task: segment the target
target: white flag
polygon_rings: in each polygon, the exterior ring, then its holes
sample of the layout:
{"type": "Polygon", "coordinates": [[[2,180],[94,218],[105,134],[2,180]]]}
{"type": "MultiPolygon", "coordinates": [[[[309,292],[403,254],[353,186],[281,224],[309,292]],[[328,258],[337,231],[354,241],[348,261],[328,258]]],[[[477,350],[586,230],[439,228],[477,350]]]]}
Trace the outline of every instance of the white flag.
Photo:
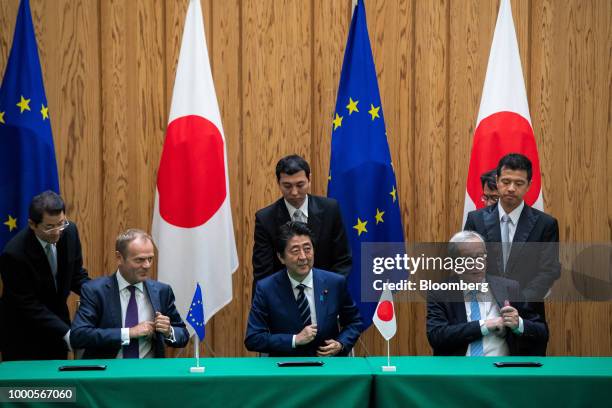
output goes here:
{"type": "Polygon", "coordinates": [[[202,288],[207,320],[232,300],[232,274],[237,268],[238,264],[231,213],[225,140],[210,67],[201,8],[199,0],[191,0],[186,16],[165,140],[159,167],[153,222],[153,235],[159,251],[158,279],[171,285],[176,296],[176,306],[181,314],[187,313],[197,282],[202,288]]]}
{"type": "Polygon", "coordinates": [[[526,203],[538,209],[543,210],[543,202],[541,190],[541,176],[539,158],[531,122],[518,45],[512,15],[510,0],[502,0],[500,6],[492,43],[481,100],[469,165],[464,208],[463,226],[470,211],[484,207],[484,203],[481,201],[482,189],[480,178],[482,174],[497,167],[498,161],[507,153],[521,153],[530,159],[533,166],[532,185],[524,198],[526,203]]]}
{"type": "Polygon", "coordinates": [[[383,337],[387,340],[391,339],[396,333],[397,329],[395,312],[394,308],[392,292],[389,290],[383,290],[372,320],[375,325],[383,337]]]}

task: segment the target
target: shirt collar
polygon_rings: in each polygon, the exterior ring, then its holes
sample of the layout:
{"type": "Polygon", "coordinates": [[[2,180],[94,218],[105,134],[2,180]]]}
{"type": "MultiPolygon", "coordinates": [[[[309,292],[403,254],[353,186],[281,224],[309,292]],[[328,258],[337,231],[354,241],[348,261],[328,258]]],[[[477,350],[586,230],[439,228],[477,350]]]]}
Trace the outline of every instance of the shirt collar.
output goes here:
{"type": "Polygon", "coordinates": [[[36,238],[43,248],[44,249],[46,250],[47,245],[50,244],[51,244],[52,247],[55,247],[55,244],[51,243],[49,243],[41,239],[35,234],[35,236],[36,238]]]}
{"type": "Polygon", "coordinates": [[[292,286],[292,288],[296,289],[298,285],[302,284],[307,287],[313,289],[313,285],[312,268],[301,283],[290,276],[288,270],[287,273],[292,286]]]}
{"type": "MultiPolygon", "coordinates": [[[[517,208],[516,208],[508,214],[507,214],[510,218],[511,219],[514,226],[517,226],[520,216],[525,205],[525,203],[523,199],[517,208]]],[[[498,204],[499,219],[501,223],[502,217],[506,214],[501,204],[498,204]]]]}
{"type": "MultiPolygon", "coordinates": [[[[289,213],[290,219],[293,220],[293,215],[294,213],[298,208],[293,207],[286,199],[283,199],[287,209],[289,213]]],[[[307,219],[308,217],[308,195],[307,195],[303,203],[299,208],[306,217],[307,219]]]]}
{"type": "MultiPolygon", "coordinates": [[[[119,291],[119,292],[128,287],[132,285],[124,279],[126,278],[124,278],[119,270],[118,269],[116,275],[118,283],[119,291]]],[[[142,292],[144,292],[143,283],[144,282],[139,282],[133,285],[134,286],[142,292]]]]}

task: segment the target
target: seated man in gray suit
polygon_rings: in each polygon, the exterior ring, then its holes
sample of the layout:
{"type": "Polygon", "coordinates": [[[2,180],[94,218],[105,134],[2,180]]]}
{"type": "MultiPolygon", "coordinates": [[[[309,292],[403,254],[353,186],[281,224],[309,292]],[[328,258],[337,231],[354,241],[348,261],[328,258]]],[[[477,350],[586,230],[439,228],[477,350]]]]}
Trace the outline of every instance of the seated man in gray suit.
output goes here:
{"type": "Polygon", "coordinates": [[[465,270],[449,279],[449,283],[460,283],[471,284],[476,290],[437,290],[428,293],[427,314],[427,337],[435,355],[469,356],[541,355],[542,344],[546,344],[548,337],[548,328],[543,318],[532,310],[527,303],[523,301],[518,282],[486,273],[486,247],[483,237],[472,231],[462,231],[451,237],[448,254],[456,260],[460,257],[464,259],[465,270]],[[467,267],[467,259],[474,260],[473,267],[467,267]]]}
{"type": "Polygon", "coordinates": [[[165,345],[182,348],[187,344],[189,336],[186,328],[174,304],[174,296],[170,286],[147,278],[154,259],[154,244],[149,234],[137,229],[130,229],[116,237],[116,258],[119,269],[115,274],[88,282],[81,290],[81,303],[72,326],[70,338],[73,348],[85,348],[83,358],[136,358],[165,357],[165,345]]]}

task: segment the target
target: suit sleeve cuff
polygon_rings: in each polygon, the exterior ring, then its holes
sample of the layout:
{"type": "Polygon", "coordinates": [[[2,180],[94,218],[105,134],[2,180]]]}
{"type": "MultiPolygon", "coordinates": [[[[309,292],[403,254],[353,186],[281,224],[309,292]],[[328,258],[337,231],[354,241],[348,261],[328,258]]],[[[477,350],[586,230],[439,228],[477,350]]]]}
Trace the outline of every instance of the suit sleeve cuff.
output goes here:
{"type": "Polygon", "coordinates": [[[513,333],[517,334],[518,335],[522,335],[524,332],[524,324],[523,320],[519,315],[519,323],[517,327],[518,328],[513,329],[513,333]]]}
{"type": "Polygon", "coordinates": [[[73,351],[70,342],[70,331],[69,329],[63,337],[64,340],[68,348],[68,351],[71,352],[73,351]]]}
{"type": "Polygon", "coordinates": [[[165,339],[167,342],[174,343],[176,342],[175,336],[174,327],[171,326],[171,332],[169,336],[167,337],[165,337],[165,339]]]}
{"type": "Polygon", "coordinates": [[[479,320],[479,321],[481,333],[483,337],[488,335],[489,333],[489,331],[485,323],[485,321],[486,320],[483,319],[479,320]]]}
{"type": "Polygon", "coordinates": [[[127,346],[130,344],[129,329],[130,328],[121,328],[121,346],[127,346]]]}

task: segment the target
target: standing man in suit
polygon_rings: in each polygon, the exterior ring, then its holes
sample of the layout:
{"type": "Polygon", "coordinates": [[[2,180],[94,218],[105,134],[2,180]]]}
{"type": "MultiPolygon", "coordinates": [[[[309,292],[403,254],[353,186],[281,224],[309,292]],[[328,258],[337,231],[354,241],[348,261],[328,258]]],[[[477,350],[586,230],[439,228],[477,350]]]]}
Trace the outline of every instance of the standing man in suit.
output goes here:
{"type": "Polygon", "coordinates": [[[252,259],[253,263],[253,291],[258,281],[283,268],[283,266],[276,255],[275,246],[278,236],[278,229],[288,221],[296,221],[306,223],[312,232],[316,256],[313,263],[315,267],[348,276],[352,265],[351,254],[342,220],[338,203],[332,199],[308,194],[310,186],[310,166],[301,156],[291,155],[281,159],[276,166],[276,178],[283,197],[267,207],[256,212],[255,220],[254,246],[252,259]]]}
{"type": "Polygon", "coordinates": [[[502,157],[497,168],[497,187],[500,197],[497,205],[470,212],[463,229],[475,231],[482,235],[487,243],[502,243],[490,246],[489,252],[495,255],[495,262],[490,262],[489,273],[500,275],[518,281],[522,293],[527,301],[539,303],[533,305],[534,309],[545,318],[543,300],[560,274],[560,267],[558,250],[559,232],[557,220],[550,215],[526,205],[523,198],[531,186],[532,164],[526,156],[513,153],[502,157]]]}
{"type": "Polygon", "coordinates": [[[29,209],[28,227],[19,232],[12,240],[7,243],[0,257],[0,271],[3,283],[3,300],[5,311],[5,319],[1,329],[4,339],[3,360],[35,360],[66,359],[70,348],[69,337],[70,321],[68,307],[66,301],[71,291],[80,295],[82,284],[89,280],[87,272],[83,267],[80,239],[76,225],[68,221],[65,214],[65,205],[61,197],[53,191],[47,191],[33,197],[29,209]]]}
{"type": "MultiPolygon", "coordinates": [[[[468,356],[539,355],[548,338],[548,329],[542,317],[530,309],[527,303],[522,302],[517,282],[508,279],[486,274],[487,254],[484,239],[478,234],[472,231],[463,231],[454,235],[450,240],[449,249],[450,256],[456,260],[460,258],[475,260],[473,268],[468,268],[451,278],[449,282],[462,282],[481,285],[473,290],[432,291],[428,293],[427,316],[427,337],[435,355],[468,356]],[[477,259],[484,260],[478,268],[477,259]]],[[[461,265],[468,265],[465,261],[461,265]]]]}
{"type": "Polygon", "coordinates": [[[277,256],[286,268],[264,279],[258,281],[253,302],[249,316],[245,340],[247,350],[268,353],[272,356],[324,356],[347,355],[360,335],[361,318],[358,310],[347,288],[346,279],[341,275],[313,268],[315,253],[311,230],[302,222],[288,222],[280,228],[277,244],[277,256]]]}
{"type": "Polygon", "coordinates": [[[74,348],[85,348],[83,358],[148,358],[165,356],[165,345],[173,347],[183,347],[187,344],[189,336],[186,328],[174,304],[174,295],[169,285],[148,279],[154,256],[154,247],[152,237],[140,229],[129,229],[117,237],[116,248],[117,272],[111,276],[96,279],[83,286],[80,307],[72,325],[71,340],[74,348]]]}

